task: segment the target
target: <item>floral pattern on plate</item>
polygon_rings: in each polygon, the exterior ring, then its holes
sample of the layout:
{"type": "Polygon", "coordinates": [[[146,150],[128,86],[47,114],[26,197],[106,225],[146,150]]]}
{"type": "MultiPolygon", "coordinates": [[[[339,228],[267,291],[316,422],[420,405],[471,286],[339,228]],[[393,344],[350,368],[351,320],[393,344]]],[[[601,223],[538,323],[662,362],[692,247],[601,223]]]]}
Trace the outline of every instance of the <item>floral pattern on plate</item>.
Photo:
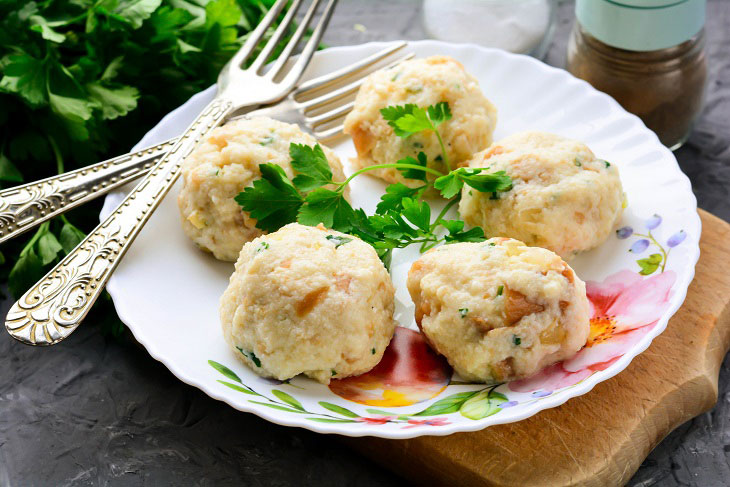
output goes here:
{"type": "MultiPolygon", "coordinates": [[[[219,380],[224,385],[240,392],[261,397],[249,402],[292,413],[309,415],[307,420],[330,423],[357,423],[375,425],[400,424],[402,428],[445,426],[451,424],[448,415],[457,413],[468,420],[478,420],[494,415],[507,408],[539,401],[563,389],[574,386],[597,372],[607,369],[629,350],[654,327],[669,305],[677,273],[665,269],[669,253],[651,233],[663,221],[658,214],[646,221],[647,234],[637,234],[629,227],[623,227],[616,232],[618,239],[625,239],[633,235],[643,238],[632,245],[628,252],[640,254],[652,244],[660,249],[660,260],[639,262],[640,272],[623,270],[611,275],[602,282],[586,281],[586,289],[591,308],[590,333],[587,343],[574,357],[547,367],[533,377],[505,384],[487,385],[451,381],[453,373],[445,359],[430,348],[422,334],[399,326],[380,363],[372,370],[359,376],[330,381],[329,389],[339,397],[360,405],[399,408],[410,406],[439,397],[437,401],[418,411],[407,413],[370,408],[361,412],[325,401],[317,403],[324,411],[307,410],[291,395],[275,388],[271,392],[274,397],[268,397],[243,384],[236,374],[223,365],[209,361],[212,366],[235,383],[219,380]],[[442,393],[469,385],[470,390],[464,390],[441,397],[442,393]],[[515,392],[528,394],[518,398],[515,392]]],[[[670,251],[685,239],[686,234],[680,230],[667,239],[667,247],[670,251]]]]}
{"type": "Polygon", "coordinates": [[[332,392],[345,399],[365,405],[384,407],[396,407],[407,406],[431,399],[439,395],[449,384],[453,372],[445,359],[430,348],[421,334],[403,327],[396,327],[394,336],[377,366],[370,371],[360,376],[331,381],[329,387],[332,392]]]}

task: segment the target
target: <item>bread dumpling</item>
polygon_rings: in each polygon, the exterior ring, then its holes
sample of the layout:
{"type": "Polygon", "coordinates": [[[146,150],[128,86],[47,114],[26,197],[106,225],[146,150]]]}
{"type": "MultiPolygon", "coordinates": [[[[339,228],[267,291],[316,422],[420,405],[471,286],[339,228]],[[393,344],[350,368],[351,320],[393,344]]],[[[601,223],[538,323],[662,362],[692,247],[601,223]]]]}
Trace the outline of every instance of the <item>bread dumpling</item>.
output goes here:
{"type": "Polygon", "coordinates": [[[496,383],[529,377],[548,365],[570,357],[582,348],[590,334],[589,305],[584,284],[561,258],[549,250],[528,246],[514,239],[493,238],[481,243],[456,243],[435,248],[421,256],[412,266],[408,275],[407,286],[416,308],[416,322],[434,349],[444,355],[457,373],[466,380],[490,383],[496,383]]]}
{"type": "MultiPolygon", "coordinates": [[[[289,150],[291,143],[313,146],[318,143],[313,137],[301,130],[298,126],[277,121],[267,117],[234,120],[213,130],[208,136],[185,160],[182,167],[183,186],[178,196],[178,203],[184,232],[202,250],[210,252],[219,260],[236,261],[243,245],[265,232],[255,227],[256,221],[234,200],[235,196],[261,176],[258,164],[271,163],[279,165],[290,178],[294,177],[289,150]]],[[[345,180],[340,159],[329,148],[322,146],[323,151],[328,160],[335,181],[345,180]]]]}
{"type": "Polygon", "coordinates": [[[566,259],[604,243],[620,220],[625,204],[625,197],[616,165],[600,159],[583,143],[553,134],[538,132],[524,132],[513,135],[495,143],[487,150],[475,155],[469,163],[470,168],[488,167],[490,172],[504,171],[512,178],[513,187],[510,191],[498,193],[482,193],[465,186],[462,193],[459,209],[462,219],[470,225],[483,227],[486,235],[515,238],[531,246],[545,247],[566,259]]]}
{"type": "Polygon", "coordinates": [[[229,284],[220,302],[220,314],[224,337],[239,358],[260,376],[285,380],[302,373],[324,384],[331,380],[366,373],[379,362],[394,333],[394,288],[389,275],[373,247],[355,237],[334,231],[292,223],[244,245],[229,284]]]}
{"type": "MultiPolygon", "coordinates": [[[[441,156],[442,150],[435,134],[429,130],[403,138],[396,135],[379,111],[385,107],[398,105],[413,104],[423,108],[443,102],[448,103],[453,118],[438,126],[452,169],[466,164],[473,154],[486,148],[491,144],[497,117],[496,109],[483,94],[476,79],[466,71],[458,61],[446,56],[434,56],[426,58],[405,61],[391,68],[375,72],[366,79],[360,88],[352,110],[344,122],[344,132],[352,137],[357,153],[357,158],[353,160],[354,169],[360,169],[372,165],[394,163],[408,156],[416,157],[422,150],[427,156],[429,166],[441,171],[447,171],[441,156]]],[[[421,185],[420,181],[405,179],[395,168],[385,168],[367,172],[390,183],[401,182],[410,186],[421,185]]]]}

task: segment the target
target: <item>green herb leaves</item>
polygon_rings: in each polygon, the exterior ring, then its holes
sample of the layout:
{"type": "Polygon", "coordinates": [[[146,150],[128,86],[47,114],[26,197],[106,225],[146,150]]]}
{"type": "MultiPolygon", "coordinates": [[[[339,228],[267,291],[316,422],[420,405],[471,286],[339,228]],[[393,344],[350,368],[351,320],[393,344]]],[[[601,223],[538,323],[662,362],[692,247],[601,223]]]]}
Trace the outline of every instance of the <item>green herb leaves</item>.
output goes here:
{"type": "Polygon", "coordinates": [[[292,168],[299,173],[293,180],[294,184],[299,191],[307,192],[328,184],[333,183],[331,170],[326,157],[319,143],[312,148],[303,144],[290,144],[290,155],[292,159],[292,168]]]}
{"type": "Polygon", "coordinates": [[[84,233],[63,218],[65,222],[61,229],[59,239],[51,231],[51,222],[45,222],[41,224],[36,232],[22,250],[17,261],[10,272],[8,285],[13,296],[19,297],[44,274],[44,267],[55,263],[76,247],[84,237],[84,233]]]}
{"type": "Polygon", "coordinates": [[[327,235],[325,238],[335,244],[335,248],[338,248],[343,245],[354,240],[351,238],[338,236],[336,235],[327,235]]]}
{"type": "Polygon", "coordinates": [[[380,112],[383,117],[394,130],[395,134],[400,137],[408,137],[416,133],[428,130],[435,130],[442,123],[453,118],[449,106],[446,102],[441,102],[435,105],[427,107],[427,109],[423,109],[414,104],[408,104],[401,106],[391,106],[381,109],[380,112]]]}
{"type": "MultiPolygon", "coordinates": [[[[243,349],[240,347],[236,346],[240,353],[248,358],[253,362],[256,367],[261,367],[261,362],[259,358],[257,357],[253,351],[247,352],[243,349]]],[[[219,371],[223,372],[220,368],[219,371]]],[[[211,362],[210,360],[209,363],[211,362]]]]}
{"type": "MultiPolygon", "coordinates": [[[[419,180],[427,183],[427,171],[411,167],[397,168],[405,178],[419,180]]],[[[427,155],[423,152],[419,152],[416,159],[410,156],[403,159],[399,160],[397,164],[407,164],[413,166],[420,166],[426,169],[427,165],[427,155]]]]}
{"type": "Polygon", "coordinates": [[[343,191],[334,191],[322,188],[318,188],[309,193],[305,199],[303,204],[298,213],[297,219],[301,224],[313,226],[322,223],[325,227],[336,229],[343,231],[350,228],[350,221],[353,216],[353,209],[344,197],[343,191]]]}
{"type": "MultiPolygon", "coordinates": [[[[445,173],[428,166],[428,156],[422,151],[414,157],[409,156],[397,162],[368,166],[357,171],[344,181],[335,181],[324,151],[318,144],[312,147],[301,144],[290,144],[291,165],[296,174],[291,180],[280,166],[268,163],[259,165],[262,178],[235,197],[240,206],[258,221],[256,227],[271,232],[293,221],[312,226],[322,224],[326,227],[354,235],[373,246],[386,264],[393,250],[419,242],[422,251],[444,242],[476,242],[484,240],[484,231],[477,227],[464,231],[464,221],[446,219],[445,214],[459,201],[455,198],[465,184],[478,191],[494,194],[512,189],[512,179],[504,172],[487,173],[485,168],[461,168],[445,173]],[[388,185],[373,215],[369,216],[361,209],[353,209],[344,196],[344,190],[352,179],[368,171],[394,167],[408,179],[422,181],[422,185],[413,188],[401,183],[388,185]],[[450,200],[433,222],[430,205],[420,199],[431,188],[438,190],[444,198],[450,200]],[[429,182],[428,173],[437,177],[429,182]]],[[[434,131],[443,150],[443,142],[436,128],[452,117],[448,104],[442,102],[424,109],[411,105],[385,107],[380,111],[398,136],[407,137],[423,131],[434,131]]],[[[445,150],[439,157],[447,163],[445,150]]]]}
{"type": "Polygon", "coordinates": [[[490,192],[507,191],[512,188],[512,183],[511,179],[504,171],[500,171],[493,173],[485,173],[483,168],[459,168],[446,175],[439,178],[434,181],[434,187],[440,191],[442,196],[447,199],[454,198],[460,191],[465,183],[469,186],[481,192],[490,192]]]}
{"type": "Polygon", "coordinates": [[[274,231],[291,222],[295,221],[299,210],[303,202],[303,198],[291,182],[282,168],[275,164],[266,163],[259,165],[262,178],[254,181],[252,186],[247,188],[235,197],[235,201],[257,221],[256,227],[267,231],[274,231]]]}
{"type": "Polygon", "coordinates": [[[4,75],[0,81],[0,90],[9,93],[14,93],[21,97],[25,102],[34,107],[47,103],[46,73],[46,61],[36,59],[28,54],[9,55],[2,73],[4,75]]]}
{"type": "Polygon", "coordinates": [[[451,119],[452,115],[448,103],[444,102],[440,102],[435,105],[430,106],[425,109],[421,108],[414,104],[408,104],[401,106],[389,106],[380,110],[381,115],[393,129],[397,136],[406,138],[417,133],[427,131],[433,131],[438,139],[442,152],[441,157],[447,169],[451,169],[449,162],[447,153],[441,135],[437,129],[440,124],[451,119]]]}

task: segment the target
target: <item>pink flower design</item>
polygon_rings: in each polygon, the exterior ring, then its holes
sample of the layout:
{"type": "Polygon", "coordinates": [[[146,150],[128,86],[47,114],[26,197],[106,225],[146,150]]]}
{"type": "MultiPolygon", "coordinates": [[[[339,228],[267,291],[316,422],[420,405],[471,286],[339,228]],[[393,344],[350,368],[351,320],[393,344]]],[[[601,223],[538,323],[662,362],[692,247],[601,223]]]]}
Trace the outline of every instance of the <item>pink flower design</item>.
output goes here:
{"type": "Polygon", "coordinates": [[[608,368],[644,337],[656,324],[669,305],[672,287],[676,279],[676,273],[669,271],[646,278],[634,272],[624,270],[610,276],[602,283],[586,281],[587,293],[592,312],[590,323],[591,329],[587,343],[574,357],[546,368],[532,377],[510,383],[509,389],[519,392],[529,392],[540,389],[553,390],[573,385],[590,376],[595,372],[608,368]]]}
{"type": "Polygon", "coordinates": [[[452,374],[452,370],[445,359],[430,348],[422,334],[402,327],[396,327],[394,336],[384,353],[380,362],[370,371],[358,376],[331,381],[329,387],[331,391],[344,399],[366,405],[380,407],[398,407],[407,406],[428,400],[440,394],[448,385],[452,374]]]}
{"type": "Polygon", "coordinates": [[[442,417],[423,420],[410,419],[407,421],[408,425],[403,427],[403,429],[413,428],[424,425],[431,426],[442,426],[446,425],[451,424],[446,418],[442,417]]]}
{"type": "Polygon", "coordinates": [[[376,418],[365,417],[361,417],[355,418],[355,421],[379,425],[385,424],[397,418],[394,416],[383,416],[376,418]]]}

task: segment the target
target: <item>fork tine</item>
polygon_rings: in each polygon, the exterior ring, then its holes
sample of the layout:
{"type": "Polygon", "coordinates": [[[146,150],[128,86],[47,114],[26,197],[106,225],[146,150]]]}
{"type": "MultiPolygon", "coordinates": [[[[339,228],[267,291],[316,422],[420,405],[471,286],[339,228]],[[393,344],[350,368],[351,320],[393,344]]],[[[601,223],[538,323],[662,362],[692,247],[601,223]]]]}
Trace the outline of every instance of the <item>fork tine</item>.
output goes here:
{"type": "Polygon", "coordinates": [[[324,123],[329,122],[346,114],[350,112],[354,106],[354,100],[339,107],[324,113],[311,117],[305,117],[305,123],[314,128],[324,123]]]}
{"type": "MultiPolygon", "coordinates": [[[[311,34],[310,38],[305,45],[299,57],[285,77],[279,82],[284,86],[293,87],[299,79],[308,65],[314,53],[318,46],[331,17],[338,0],[329,0],[321,17],[317,25],[311,34]]],[[[294,45],[290,42],[287,48],[291,45],[293,50],[294,45]]],[[[272,76],[276,76],[277,73],[272,76]]]]}
{"type": "Polygon", "coordinates": [[[375,64],[390,55],[407,46],[407,42],[403,41],[382,50],[357,62],[339,69],[321,77],[301,83],[294,93],[294,97],[304,94],[308,91],[324,87],[333,82],[338,81],[348,76],[353,75],[366,68],[375,64]]]}
{"type": "Polygon", "coordinates": [[[301,4],[301,0],[294,0],[286,14],[272,36],[263,48],[261,52],[249,67],[249,69],[257,73],[265,63],[277,46],[291,25],[293,19],[301,4]]]}
{"type": "MultiPolygon", "coordinates": [[[[346,85],[309,100],[303,102],[299,102],[300,107],[305,111],[314,109],[323,105],[325,105],[350,94],[357,90],[367,77],[363,75],[363,77],[346,85]]],[[[415,54],[411,53],[385,66],[380,69],[388,69],[406,60],[413,58],[415,54]]]]}
{"type": "Polygon", "coordinates": [[[248,38],[244,44],[230,60],[229,65],[237,67],[242,65],[254,50],[255,48],[281,11],[285,7],[289,0],[278,0],[270,9],[255,29],[250,34],[248,38]]]}
{"type": "Polygon", "coordinates": [[[335,127],[321,131],[313,131],[314,137],[320,140],[332,138],[336,136],[342,135],[343,131],[343,124],[335,127]]]}
{"type": "Polygon", "coordinates": [[[308,28],[320,2],[320,0],[313,0],[304,16],[300,22],[295,32],[265,76],[273,80],[282,69],[285,64],[291,56],[293,52],[308,28]]]}

